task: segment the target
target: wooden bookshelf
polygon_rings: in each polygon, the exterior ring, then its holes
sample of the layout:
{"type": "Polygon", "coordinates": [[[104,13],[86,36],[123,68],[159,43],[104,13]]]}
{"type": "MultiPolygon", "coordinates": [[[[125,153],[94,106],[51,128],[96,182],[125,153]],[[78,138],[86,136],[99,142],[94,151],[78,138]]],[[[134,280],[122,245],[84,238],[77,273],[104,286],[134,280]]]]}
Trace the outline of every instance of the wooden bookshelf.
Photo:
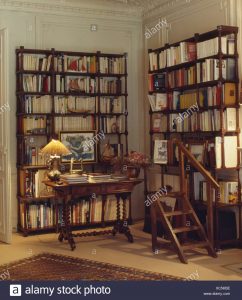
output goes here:
{"type": "MultiPolygon", "coordinates": [[[[225,176],[227,181],[234,181],[238,182],[238,203],[221,203],[218,195],[215,196],[215,200],[213,204],[214,213],[215,245],[217,249],[227,244],[241,245],[242,240],[241,225],[241,188],[239,180],[239,171],[240,159],[238,151],[236,152],[237,158],[237,164],[232,167],[225,168],[225,154],[224,141],[226,137],[236,136],[236,146],[240,145],[239,109],[240,105],[238,65],[238,50],[237,46],[238,28],[230,26],[218,26],[216,29],[202,34],[195,33],[193,37],[171,44],[167,44],[162,48],[148,50],[149,60],[149,69],[148,78],[149,90],[148,95],[165,94],[166,101],[166,106],[159,110],[155,110],[150,107],[149,115],[150,117],[150,153],[153,158],[154,151],[154,139],[167,140],[171,140],[174,134],[180,138],[185,145],[193,143],[215,143],[217,137],[221,137],[222,144],[221,149],[221,166],[211,165],[204,162],[206,168],[218,182],[225,176]],[[172,115],[178,115],[186,112],[193,103],[191,103],[185,107],[179,107],[180,103],[180,96],[193,91],[199,110],[196,112],[195,121],[197,128],[192,127],[192,120],[187,121],[191,123],[182,124],[181,130],[177,130],[178,127],[172,127],[175,129],[170,131],[171,125],[172,115]],[[223,230],[219,224],[219,212],[232,207],[236,210],[238,216],[237,220],[239,229],[238,238],[234,239],[220,240],[219,235],[223,230]],[[219,117],[219,130],[215,129],[216,120],[212,120],[212,130],[201,130],[202,127],[201,114],[211,112],[216,119],[216,111],[219,117]],[[232,130],[227,130],[226,125],[225,115],[229,108],[234,110],[235,114],[235,118],[234,123],[236,127],[232,130]],[[234,103],[230,104],[225,104],[226,99],[225,92],[225,84],[234,84],[234,103]],[[208,88],[215,89],[218,95],[216,99],[219,103],[213,103],[213,105],[208,105],[208,88]],[[154,117],[161,118],[166,118],[163,125],[164,128],[154,130],[154,117]],[[203,100],[203,106],[200,102],[200,93],[206,89],[207,99],[203,100]],[[171,86],[172,72],[176,72],[174,82],[179,82],[178,86],[171,86]],[[174,91],[179,92],[177,107],[174,107],[174,91]],[[202,48],[201,42],[205,42],[204,46],[214,43],[214,49],[207,48],[207,49],[202,48]],[[209,71],[205,69],[209,63],[211,67],[209,71]],[[194,130],[186,130],[185,126],[191,127],[194,130]],[[222,68],[226,63],[226,74],[222,68]],[[189,53],[189,47],[194,50],[189,53]],[[194,68],[190,72],[188,68],[194,68]],[[234,65],[229,70],[232,63],[234,65]],[[217,53],[211,53],[212,50],[217,53]],[[232,175],[227,172],[233,172],[232,175]],[[222,91],[219,95],[218,91],[222,91]],[[204,55],[201,54],[203,50],[204,55]]],[[[189,178],[190,201],[198,213],[205,212],[205,219],[210,217],[206,215],[207,207],[207,203],[194,197],[194,182],[193,178],[194,170],[190,169],[189,178]]],[[[161,185],[164,185],[164,174],[174,174],[174,169],[178,165],[168,160],[168,165],[160,165],[161,185]]],[[[150,212],[149,207],[145,207],[145,220],[144,231],[150,231],[150,212]]],[[[148,196],[149,192],[146,185],[145,195],[148,196]]],[[[208,125],[204,123],[204,128],[208,125]]]]}
{"type": "MultiPolygon", "coordinates": [[[[22,46],[16,50],[16,74],[17,122],[16,135],[17,139],[18,201],[18,229],[26,236],[30,233],[48,232],[57,230],[61,214],[58,210],[58,203],[54,202],[53,195],[48,196],[45,191],[44,195],[36,194],[35,179],[41,177],[46,170],[46,162],[39,160],[38,151],[53,138],[59,138],[60,131],[78,131],[95,130],[97,134],[102,131],[105,133],[105,140],[98,143],[97,164],[85,164],[85,171],[107,171],[111,167],[101,161],[102,146],[109,140],[114,143],[123,145],[123,153],[128,154],[128,124],[127,119],[128,115],[127,68],[127,54],[113,54],[98,52],[79,52],[50,50],[32,49],[26,49],[22,46]],[[81,107],[83,111],[77,112],[71,112],[68,105],[72,100],[77,110],[81,107]],[[72,125],[72,130],[63,125],[64,121],[72,125]],[[112,121],[118,124],[114,131],[111,127],[112,121]],[[101,106],[101,100],[105,103],[105,110],[101,106]],[[114,110],[114,101],[116,101],[116,110],[114,110]],[[34,206],[34,212],[30,211],[34,206]],[[65,99],[62,103],[60,99],[65,99]],[[29,125],[29,121],[34,122],[29,125]],[[79,124],[75,123],[77,119],[79,124]],[[44,213],[44,217],[40,215],[44,213]]],[[[102,203],[101,219],[92,222],[90,218],[91,199],[84,198],[89,202],[89,210],[86,215],[86,222],[73,223],[74,227],[80,229],[94,226],[98,227],[113,224],[114,220],[104,220],[105,202],[102,203]]],[[[131,222],[131,203],[129,203],[129,222],[131,222]]],[[[65,164],[67,171],[69,166],[65,164]]]]}

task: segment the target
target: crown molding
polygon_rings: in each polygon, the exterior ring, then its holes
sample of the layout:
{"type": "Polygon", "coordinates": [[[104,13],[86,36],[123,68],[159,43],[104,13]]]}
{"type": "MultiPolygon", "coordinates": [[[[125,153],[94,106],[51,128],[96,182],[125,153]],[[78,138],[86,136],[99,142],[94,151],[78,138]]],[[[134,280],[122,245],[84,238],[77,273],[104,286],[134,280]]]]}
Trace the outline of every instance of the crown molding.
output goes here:
{"type": "Polygon", "coordinates": [[[181,11],[185,11],[188,9],[194,8],[206,5],[216,2],[220,3],[221,0],[174,0],[170,0],[163,4],[156,7],[153,7],[147,11],[144,12],[144,22],[149,22],[151,19],[168,16],[168,15],[177,14],[179,15],[181,11]]]}
{"type": "Polygon", "coordinates": [[[85,15],[86,16],[91,16],[106,17],[118,19],[129,19],[135,22],[142,21],[142,10],[132,6],[126,5],[127,6],[121,5],[105,5],[100,1],[99,3],[95,2],[91,3],[87,1],[79,2],[81,1],[75,1],[55,0],[38,0],[34,1],[28,0],[0,0],[0,9],[5,10],[27,12],[40,12],[45,13],[66,15],[79,16],[85,15]]]}

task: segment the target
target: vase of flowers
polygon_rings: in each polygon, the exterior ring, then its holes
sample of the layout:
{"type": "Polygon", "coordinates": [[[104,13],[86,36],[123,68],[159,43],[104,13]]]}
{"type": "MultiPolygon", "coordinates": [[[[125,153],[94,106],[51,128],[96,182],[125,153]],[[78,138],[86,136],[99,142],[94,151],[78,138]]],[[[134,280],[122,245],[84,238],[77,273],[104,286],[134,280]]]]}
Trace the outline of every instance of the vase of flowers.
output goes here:
{"type": "Polygon", "coordinates": [[[150,165],[150,159],[144,154],[140,152],[135,151],[131,151],[128,155],[124,157],[123,164],[123,170],[126,174],[129,179],[135,179],[139,176],[141,168],[145,168],[146,166],[150,165]]]}

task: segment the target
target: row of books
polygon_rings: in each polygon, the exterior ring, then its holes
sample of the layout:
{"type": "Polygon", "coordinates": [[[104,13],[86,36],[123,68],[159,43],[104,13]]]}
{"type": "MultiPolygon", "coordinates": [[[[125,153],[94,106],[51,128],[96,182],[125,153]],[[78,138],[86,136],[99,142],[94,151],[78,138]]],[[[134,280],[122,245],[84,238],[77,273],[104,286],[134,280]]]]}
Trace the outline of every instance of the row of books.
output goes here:
{"type": "MultiPolygon", "coordinates": [[[[93,97],[89,97],[61,96],[55,96],[54,99],[54,112],[64,114],[73,112],[74,113],[94,113],[98,111],[98,103],[97,98],[93,97]]],[[[21,104],[22,108],[21,111],[28,113],[41,113],[46,114],[52,112],[52,100],[51,96],[47,95],[43,96],[30,96],[25,95],[21,104]]],[[[115,98],[113,97],[100,97],[100,113],[122,113],[123,105],[123,101],[122,97],[115,98]]]]}
{"type": "Polygon", "coordinates": [[[51,96],[47,95],[41,96],[29,96],[25,95],[24,98],[23,103],[23,107],[22,111],[23,111],[26,113],[51,113],[52,109],[52,100],[51,96]]]}
{"type": "MultiPolygon", "coordinates": [[[[153,74],[149,74],[148,81],[149,91],[154,91],[167,88],[176,88],[194,84],[199,83],[218,80],[220,79],[220,61],[217,59],[207,59],[203,62],[200,62],[193,66],[189,68],[183,68],[173,71],[165,73],[153,74]]],[[[235,79],[235,59],[229,58],[227,59],[221,60],[221,64],[222,74],[221,72],[222,79],[231,81],[235,79]]]]}
{"type": "Polygon", "coordinates": [[[167,109],[173,110],[180,109],[186,109],[194,105],[198,104],[200,108],[205,108],[220,105],[222,100],[223,105],[236,105],[236,87],[234,83],[226,83],[221,86],[216,86],[204,88],[200,88],[198,91],[192,90],[187,91],[183,92],[178,91],[174,91],[171,93],[156,93],[147,96],[150,104],[151,109],[153,112],[157,111],[161,111],[167,109]]]}
{"type": "Polygon", "coordinates": [[[55,117],[54,119],[54,123],[55,133],[58,134],[59,134],[60,131],[73,131],[90,130],[94,130],[95,128],[95,121],[93,116],[87,116],[83,117],[79,116],[80,117],[55,117]]]}
{"type": "MultiPolygon", "coordinates": [[[[171,46],[161,51],[154,51],[149,53],[149,65],[150,71],[153,71],[164,68],[169,67],[203,58],[216,55],[219,53],[219,37],[217,37],[212,39],[197,43],[193,42],[180,42],[178,46],[171,46]]],[[[226,54],[235,55],[235,39],[231,36],[222,36],[221,39],[221,52],[226,55],[226,54]]]]}
{"type": "Polygon", "coordinates": [[[114,116],[110,117],[101,117],[100,120],[100,130],[103,130],[103,132],[108,133],[123,133],[125,130],[125,124],[124,117],[122,116],[114,116]]]}
{"type": "Polygon", "coordinates": [[[23,145],[22,143],[18,143],[18,147],[21,149],[21,153],[22,157],[21,156],[20,162],[21,164],[30,165],[39,165],[43,166],[46,165],[46,157],[43,155],[41,155],[40,151],[47,143],[47,136],[37,136],[39,137],[32,136],[28,136],[26,135],[23,140],[23,145]]]}
{"type": "MultiPolygon", "coordinates": [[[[58,55],[53,57],[52,55],[30,54],[23,54],[23,70],[28,71],[50,71],[52,68],[52,60],[53,62],[53,67],[54,71],[59,72],[69,72],[92,73],[97,73],[97,56],[78,56],[58,55]]],[[[99,57],[100,73],[107,74],[125,74],[125,59],[122,57],[118,58],[112,57],[99,57]]],[[[21,68],[21,59],[20,62],[19,68],[21,68]]]]}
{"type": "Polygon", "coordinates": [[[121,93],[121,81],[119,80],[112,79],[100,78],[100,92],[103,93],[115,94],[118,93],[118,94],[121,93]]]}
{"type": "Polygon", "coordinates": [[[94,113],[95,113],[96,109],[96,98],[94,97],[76,97],[72,96],[62,97],[56,97],[58,96],[54,97],[54,112],[56,113],[60,113],[64,114],[73,112],[94,113]]]}
{"type": "MultiPolygon", "coordinates": [[[[220,72],[219,74],[220,68],[220,61],[217,59],[207,59],[203,62],[199,63],[196,64],[197,76],[197,83],[205,82],[209,81],[218,80],[220,79],[220,72]]],[[[235,78],[235,59],[228,58],[228,59],[221,60],[221,66],[222,72],[221,74],[223,79],[228,80],[234,80],[235,78]]]]}
{"type": "Polygon", "coordinates": [[[32,172],[28,170],[19,170],[20,174],[19,173],[20,183],[20,195],[24,197],[33,197],[37,198],[48,195],[53,195],[51,188],[47,187],[43,182],[46,178],[46,170],[39,170],[35,172],[32,172]]]}
{"type": "Polygon", "coordinates": [[[196,83],[195,72],[195,66],[193,66],[189,68],[184,68],[173,71],[168,73],[167,77],[168,79],[168,87],[171,88],[179,87],[189,85],[195,84],[196,83]]]}
{"type": "Polygon", "coordinates": [[[100,57],[100,62],[99,60],[100,66],[100,73],[104,73],[105,74],[109,73],[114,74],[124,74],[125,72],[125,59],[124,57],[116,58],[100,57]]]}
{"type": "Polygon", "coordinates": [[[26,208],[26,215],[24,209],[24,205],[22,202],[20,205],[20,217],[21,225],[24,229],[25,225],[25,220],[26,222],[26,228],[29,229],[39,229],[49,227],[51,227],[55,225],[55,213],[54,204],[46,202],[47,203],[41,204],[37,204],[27,205],[26,208]]]}
{"type": "Polygon", "coordinates": [[[123,101],[122,97],[115,98],[113,97],[101,97],[100,100],[100,112],[103,113],[122,113],[123,109],[123,101]]]}
{"type": "Polygon", "coordinates": [[[40,54],[34,55],[28,54],[24,54],[23,57],[23,70],[34,71],[50,71],[51,63],[52,59],[52,55],[47,56],[45,55],[38,55],[40,54]]]}
{"type": "MultiPolygon", "coordinates": [[[[223,167],[228,168],[233,168],[237,167],[238,162],[237,157],[237,136],[226,136],[222,139],[221,137],[215,137],[215,139],[204,141],[197,141],[196,143],[192,142],[185,145],[196,159],[198,161],[206,167],[210,168],[219,168],[223,167]],[[225,156],[221,155],[223,150],[224,155],[225,156]]],[[[173,165],[178,163],[179,159],[177,146],[171,139],[170,141],[166,140],[154,139],[154,160],[155,164],[166,164],[173,165]]],[[[195,189],[199,187],[199,182],[198,184],[195,179],[195,189]]],[[[198,193],[195,192],[195,198],[198,199],[198,193]]],[[[203,176],[201,179],[204,180],[203,176]]]]}
{"type": "Polygon", "coordinates": [[[96,57],[94,56],[83,56],[79,57],[71,56],[64,55],[63,58],[61,57],[55,57],[54,60],[54,67],[55,71],[63,72],[75,72],[92,73],[96,73],[96,57]],[[62,61],[63,59],[63,69],[62,66],[62,61]]]}
{"type": "Polygon", "coordinates": [[[161,69],[179,64],[195,60],[196,58],[196,43],[192,42],[182,42],[176,47],[173,46],[162,51],[158,52],[151,52],[149,53],[149,57],[150,71],[161,69]]]}
{"type": "Polygon", "coordinates": [[[46,134],[47,132],[47,121],[45,116],[37,117],[27,116],[29,117],[24,117],[19,120],[19,130],[24,134],[46,134]]]}
{"type": "Polygon", "coordinates": [[[71,210],[71,223],[76,224],[83,224],[88,222],[91,221],[91,215],[92,217],[92,222],[100,222],[101,220],[102,207],[102,203],[101,199],[83,200],[85,199],[78,201],[72,205],[71,210]],[[95,212],[95,217],[94,214],[94,210],[95,212]]]}
{"type": "Polygon", "coordinates": [[[33,146],[28,144],[25,146],[24,153],[24,164],[28,165],[37,166],[42,166],[46,164],[46,160],[45,158],[40,152],[44,145],[41,147],[33,146]]]}
{"type": "MultiPolygon", "coordinates": [[[[219,182],[220,189],[220,193],[218,198],[218,202],[221,203],[230,204],[234,204],[238,203],[238,182],[219,182]]],[[[207,182],[205,181],[200,181],[199,188],[199,199],[200,201],[207,202],[207,182]]],[[[215,201],[215,192],[213,189],[213,194],[212,199],[214,203],[215,201]]]]}
{"type": "Polygon", "coordinates": [[[40,75],[24,75],[23,78],[23,91],[26,92],[44,92],[49,93],[51,90],[51,78],[50,76],[40,75]]]}
{"type": "MultiPolygon", "coordinates": [[[[197,113],[195,109],[191,109],[183,113],[164,115],[153,115],[153,123],[152,132],[165,132],[169,130],[169,132],[179,132],[212,131],[221,131],[221,111],[216,109],[197,113]],[[167,122],[169,119],[169,128],[167,122]]],[[[236,108],[228,108],[223,112],[224,124],[224,129],[227,131],[236,131],[237,127],[236,120],[236,108]]]]}
{"type": "MultiPolygon", "coordinates": [[[[227,181],[223,180],[223,181],[219,180],[218,182],[220,187],[219,194],[217,195],[217,199],[219,203],[223,203],[228,204],[234,203],[233,204],[238,202],[238,182],[234,181],[227,181]]],[[[199,172],[194,172],[193,176],[194,178],[194,194],[195,200],[207,202],[207,184],[202,174],[198,173],[199,172]]],[[[215,202],[215,193],[213,190],[213,202],[215,202]]]]}
{"type": "MultiPolygon", "coordinates": [[[[56,217],[56,207],[53,203],[49,201],[42,204],[40,203],[28,205],[24,208],[24,204],[22,202],[20,205],[20,217],[21,225],[24,229],[26,220],[26,229],[38,229],[55,226],[57,222],[59,225],[63,224],[62,207],[59,205],[57,208],[58,213],[56,217]],[[24,213],[24,209],[26,209],[26,216],[24,213]]],[[[71,206],[71,224],[74,225],[98,222],[102,222],[102,204],[103,202],[101,196],[96,198],[87,200],[83,199],[74,202],[71,206]]],[[[108,195],[104,207],[104,221],[115,221],[117,218],[117,200],[115,195],[108,195]]],[[[120,218],[123,219],[123,201],[120,201],[120,218]]],[[[129,205],[128,201],[125,202],[126,208],[126,219],[129,214],[129,205]]]]}
{"type": "Polygon", "coordinates": [[[235,105],[236,103],[236,87],[234,83],[226,83],[221,86],[216,86],[199,89],[199,106],[202,107],[209,107],[219,105],[221,104],[221,100],[223,105],[235,105]]]}
{"type": "MultiPolygon", "coordinates": [[[[217,55],[219,52],[219,37],[215,37],[215,38],[201,42],[198,42],[197,45],[197,57],[198,59],[206,57],[211,56],[217,55]]],[[[222,37],[221,38],[221,52],[224,54],[234,55],[235,50],[234,45],[235,47],[235,41],[233,37],[234,36],[224,36],[222,37]]]]}
{"type": "Polygon", "coordinates": [[[64,77],[59,75],[56,75],[56,92],[59,93],[70,92],[89,93],[95,93],[96,91],[96,81],[94,78],[86,77],[78,77],[68,76],[64,77]]]}

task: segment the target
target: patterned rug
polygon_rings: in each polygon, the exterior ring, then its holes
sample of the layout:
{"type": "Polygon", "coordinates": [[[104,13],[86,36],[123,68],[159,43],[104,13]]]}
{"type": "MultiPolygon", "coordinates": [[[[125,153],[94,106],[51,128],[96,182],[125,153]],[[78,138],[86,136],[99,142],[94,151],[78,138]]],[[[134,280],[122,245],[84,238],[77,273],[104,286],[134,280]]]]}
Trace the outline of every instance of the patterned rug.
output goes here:
{"type": "Polygon", "coordinates": [[[240,274],[241,276],[242,274],[242,263],[238,263],[236,264],[232,264],[223,266],[226,267],[224,268],[231,270],[240,274]]]}
{"type": "Polygon", "coordinates": [[[142,280],[140,281],[147,280],[157,281],[166,280],[182,280],[182,278],[157,273],[149,272],[133,268],[126,267],[84,259],[77,258],[49,253],[43,253],[35,256],[4,265],[0,266],[0,274],[10,274],[6,280],[28,280],[32,281],[45,280],[89,280],[102,281],[125,280],[142,280]]]}

